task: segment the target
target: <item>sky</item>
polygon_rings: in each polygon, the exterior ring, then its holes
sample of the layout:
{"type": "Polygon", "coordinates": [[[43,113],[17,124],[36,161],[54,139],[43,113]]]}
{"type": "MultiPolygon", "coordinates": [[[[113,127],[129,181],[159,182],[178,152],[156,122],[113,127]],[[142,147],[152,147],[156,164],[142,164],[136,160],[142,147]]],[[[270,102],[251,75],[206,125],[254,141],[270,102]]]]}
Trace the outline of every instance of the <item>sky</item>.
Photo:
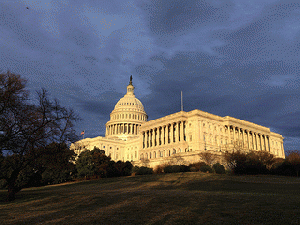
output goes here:
{"type": "Polygon", "coordinates": [[[85,129],[85,137],[105,136],[105,124],[109,119],[109,115],[120,98],[124,96],[131,74],[136,96],[143,104],[150,121],[180,111],[180,92],[183,91],[184,112],[197,109],[221,116],[229,116],[248,121],[267,127],[273,132],[280,133],[284,138],[284,150],[300,150],[300,77],[299,73],[300,37],[300,1],[260,0],[144,0],[128,1],[124,0],[56,1],[45,0],[37,1],[16,1],[0,0],[0,73],[10,71],[27,79],[27,87],[34,97],[37,90],[44,88],[49,91],[51,97],[59,99],[61,105],[73,109],[83,119],[75,125],[78,134],[85,129]]]}

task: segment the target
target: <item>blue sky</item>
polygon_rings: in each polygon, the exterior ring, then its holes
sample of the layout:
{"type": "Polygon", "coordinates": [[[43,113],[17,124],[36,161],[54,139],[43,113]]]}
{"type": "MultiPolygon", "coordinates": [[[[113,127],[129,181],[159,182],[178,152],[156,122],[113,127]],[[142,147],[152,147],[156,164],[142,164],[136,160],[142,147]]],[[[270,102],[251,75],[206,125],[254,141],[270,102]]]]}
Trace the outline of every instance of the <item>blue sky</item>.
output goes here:
{"type": "Polygon", "coordinates": [[[143,103],[150,120],[155,119],[180,111],[180,91],[183,91],[184,111],[198,109],[221,116],[229,116],[263,125],[283,135],[285,150],[300,150],[300,77],[299,73],[300,33],[300,1],[256,0],[206,0],[170,1],[166,0],[148,1],[139,0],[135,1],[116,0],[104,1],[10,1],[0,0],[0,72],[10,71],[21,75],[28,80],[28,87],[33,95],[39,88],[45,88],[65,106],[72,108],[83,120],[75,125],[79,135],[82,130],[86,131],[85,137],[104,135],[106,122],[117,101],[125,94],[130,75],[132,74],[136,97],[143,103]]]}

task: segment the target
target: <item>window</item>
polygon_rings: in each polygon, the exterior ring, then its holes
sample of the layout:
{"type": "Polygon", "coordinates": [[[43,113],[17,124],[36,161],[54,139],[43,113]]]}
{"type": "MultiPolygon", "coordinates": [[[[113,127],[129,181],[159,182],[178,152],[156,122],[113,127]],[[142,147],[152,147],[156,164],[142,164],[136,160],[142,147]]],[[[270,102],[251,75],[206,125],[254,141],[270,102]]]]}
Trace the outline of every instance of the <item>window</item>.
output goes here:
{"type": "Polygon", "coordinates": [[[190,135],[190,141],[192,141],[192,135],[190,135]]]}

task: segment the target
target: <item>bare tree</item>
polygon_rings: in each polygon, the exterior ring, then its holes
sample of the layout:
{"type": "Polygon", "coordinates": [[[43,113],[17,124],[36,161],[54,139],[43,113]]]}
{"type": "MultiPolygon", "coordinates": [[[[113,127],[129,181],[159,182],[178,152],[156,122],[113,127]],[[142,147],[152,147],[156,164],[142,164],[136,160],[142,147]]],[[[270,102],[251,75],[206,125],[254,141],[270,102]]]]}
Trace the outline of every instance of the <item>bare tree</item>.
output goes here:
{"type": "Polygon", "coordinates": [[[208,165],[212,165],[212,164],[215,160],[216,159],[216,155],[208,152],[202,152],[198,154],[201,160],[203,161],[208,165]]]}
{"type": "Polygon", "coordinates": [[[28,169],[35,158],[40,156],[34,151],[38,148],[41,148],[53,142],[59,143],[72,142],[76,139],[74,128],[74,123],[78,118],[71,109],[67,109],[61,106],[57,100],[50,100],[45,89],[37,92],[37,101],[35,105],[28,101],[28,91],[25,90],[26,81],[18,75],[8,72],[5,74],[0,74],[0,147],[1,154],[0,165],[0,179],[6,179],[8,187],[8,201],[15,200],[15,194],[22,189],[23,184],[17,182],[20,174],[24,175],[24,171],[28,169]]]}

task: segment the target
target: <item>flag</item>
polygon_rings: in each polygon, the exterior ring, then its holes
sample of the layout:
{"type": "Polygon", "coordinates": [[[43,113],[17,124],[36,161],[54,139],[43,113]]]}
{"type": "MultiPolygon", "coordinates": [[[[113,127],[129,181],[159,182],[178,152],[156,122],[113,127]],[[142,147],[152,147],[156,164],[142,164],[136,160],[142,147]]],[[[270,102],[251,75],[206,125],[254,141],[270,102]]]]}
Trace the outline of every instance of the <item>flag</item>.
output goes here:
{"type": "Polygon", "coordinates": [[[85,131],[83,131],[82,130],[81,135],[84,135],[85,133],[85,131]]]}

